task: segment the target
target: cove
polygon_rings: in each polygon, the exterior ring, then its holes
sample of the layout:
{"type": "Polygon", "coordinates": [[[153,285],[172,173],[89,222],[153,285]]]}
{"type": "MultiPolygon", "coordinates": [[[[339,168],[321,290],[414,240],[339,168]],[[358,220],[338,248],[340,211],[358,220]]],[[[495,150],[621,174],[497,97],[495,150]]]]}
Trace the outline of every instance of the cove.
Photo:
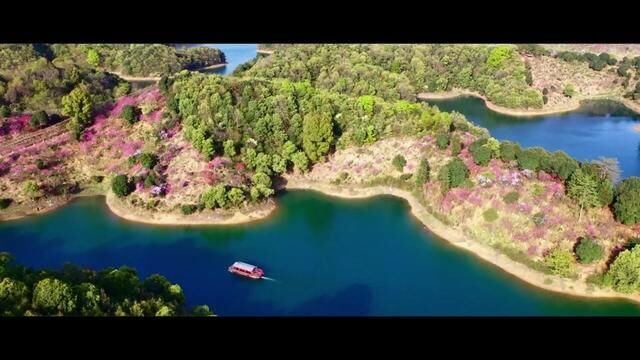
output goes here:
{"type": "Polygon", "coordinates": [[[562,114],[527,117],[517,117],[501,114],[488,109],[482,99],[470,96],[464,96],[451,99],[429,100],[425,102],[437,106],[440,110],[449,112],[454,111],[461,113],[477,125],[488,129],[492,136],[500,140],[509,140],[518,142],[524,147],[540,146],[550,151],[562,150],[578,160],[585,161],[597,159],[602,156],[618,159],[621,171],[621,177],[640,176],[640,133],[632,128],[640,123],[640,115],[636,114],[617,102],[602,100],[583,102],[578,110],[562,114]]]}
{"type": "Polygon", "coordinates": [[[434,315],[640,315],[640,306],[626,301],[578,298],[537,289],[526,284],[477,258],[473,255],[431,235],[410,213],[406,201],[390,196],[382,196],[361,200],[343,200],[308,191],[290,191],[277,196],[278,209],[270,218],[256,223],[236,226],[158,227],[127,222],[110,213],[101,197],[78,199],[57,211],[40,216],[0,224],[0,250],[12,253],[17,263],[29,266],[60,268],[66,261],[96,269],[112,266],[128,265],[137,269],[141,278],[157,272],[182,285],[189,305],[207,304],[218,314],[224,316],[263,315],[267,316],[320,315],[352,316],[434,315]],[[274,281],[254,281],[227,273],[227,267],[236,260],[245,261],[261,266],[274,281]]]}

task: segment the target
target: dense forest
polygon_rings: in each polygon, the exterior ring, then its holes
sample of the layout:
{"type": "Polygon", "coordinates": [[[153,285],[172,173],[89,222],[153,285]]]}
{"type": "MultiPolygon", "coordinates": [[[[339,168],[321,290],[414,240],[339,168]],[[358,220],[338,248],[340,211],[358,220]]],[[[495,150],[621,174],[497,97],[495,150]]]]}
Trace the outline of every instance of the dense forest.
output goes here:
{"type": "Polygon", "coordinates": [[[124,95],[129,91],[130,85],[114,75],[72,63],[56,63],[51,61],[46,57],[47,53],[42,47],[31,45],[0,45],[0,106],[2,110],[2,116],[6,116],[11,112],[25,112],[46,111],[50,113],[59,113],[62,106],[62,97],[77,87],[83,87],[96,105],[112,100],[116,97],[124,95]]]}
{"type": "Polygon", "coordinates": [[[373,95],[389,100],[402,100],[414,101],[417,93],[445,91],[460,88],[479,92],[495,104],[512,108],[542,108],[542,93],[528,86],[529,71],[515,46],[447,45],[306,45],[280,45],[263,47],[278,50],[273,55],[258,60],[255,66],[245,72],[247,76],[270,79],[285,78],[294,81],[310,81],[315,87],[353,96],[373,95]]]}
{"type": "MultiPolygon", "coordinates": [[[[460,113],[448,114],[422,103],[413,103],[405,100],[387,101],[379,97],[367,95],[355,97],[315,88],[307,81],[293,82],[285,79],[269,80],[226,78],[190,72],[183,72],[172,78],[163,78],[160,83],[161,90],[169,96],[168,105],[170,110],[181,118],[185,136],[209,161],[215,157],[226,157],[255,172],[249,184],[238,189],[221,188],[203,195],[205,203],[214,204],[206,200],[216,192],[222,200],[226,191],[240,192],[254,200],[273,194],[271,178],[293,169],[303,173],[315,162],[321,161],[335,148],[371,144],[382,138],[397,135],[417,135],[449,130],[456,127],[462,127],[480,134],[486,134],[486,130],[477,128],[466,121],[460,113]]],[[[235,202],[220,200],[217,207],[225,207],[235,202]]]]}
{"type": "Polygon", "coordinates": [[[208,316],[213,315],[206,305],[197,306],[191,311],[185,310],[185,297],[180,285],[172,284],[163,276],[154,274],[141,281],[134,269],[128,267],[108,268],[98,271],[80,268],[68,263],[59,271],[43,269],[37,270],[14,264],[10,255],[6,253],[0,253],[0,316],[173,316],[208,316]]]}
{"type": "Polygon", "coordinates": [[[140,76],[158,76],[171,74],[184,69],[193,70],[211,65],[225,63],[225,55],[220,50],[206,47],[192,47],[181,49],[160,44],[81,44],[77,45],[61,44],[52,44],[50,48],[54,62],[70,62],[121,73],[125,75],[140,76]]]}

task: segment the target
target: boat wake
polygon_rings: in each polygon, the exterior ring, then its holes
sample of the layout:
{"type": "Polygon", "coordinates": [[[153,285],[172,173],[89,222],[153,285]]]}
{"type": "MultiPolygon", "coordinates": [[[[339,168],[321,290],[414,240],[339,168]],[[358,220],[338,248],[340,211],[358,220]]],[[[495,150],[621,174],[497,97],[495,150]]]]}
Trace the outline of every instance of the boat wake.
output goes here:
{"type": "Polygon", "coordinates": [[[262,276],[261,279],[263,279],[273,281],[275,282],[276,281],[275,279],[264,276],[262,276]]]}

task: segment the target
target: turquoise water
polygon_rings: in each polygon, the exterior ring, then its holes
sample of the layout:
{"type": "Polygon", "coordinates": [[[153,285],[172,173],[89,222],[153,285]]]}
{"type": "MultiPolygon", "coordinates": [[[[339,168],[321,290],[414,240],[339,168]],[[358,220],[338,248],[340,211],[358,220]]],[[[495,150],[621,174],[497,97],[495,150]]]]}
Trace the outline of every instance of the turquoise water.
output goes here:
{"type": "Polygon", "coordinates": [[[190,305],[206,303],[219,315],[556,315],[640,315],[640,307],[623,301],[608,301],[568,297],[532,288],[467,252],[456,248],[430,234],[409,212],[408,204],[403,200],[386,196],[363,200],[341,200],[306,191],[293,191],[278,197],[279,207],[273,216],[259,223],[237,226],[181,227],[158,227],[131,223],[117,218],[108,211],[102,198],[80,199],[57,211],[38,217],[0,224],[0,250],[13,253],[17,262],[36,267],[60,267],[67,261],[94,268],[125,265],[135,267],[143,277],[157,272],[182,285],[190,305]],[[274,281],[256,281],[238,277],[227,272],[227,267],[235,261],[244,261],[261,266],[274,281]]]}
{"type": "Polygon", "coordinates": [[[618,158],[623,177],[640,176],[640,133],[633,130],[633,126],[640,124],[640,116],[628,110],[618,103],[600,101],[586,103],[577,111],[562,114],[524,118],[510,116],[497,113],[487,108],[483,100],[473,97],[460,97],[455,99],[427,101],[428,103],[436,105],[443,111],[458,111],[479,126],[487,128],[496,139],[517,141],[524,146],[541,146],[550,151],[563,150],[578,160],[594,160],[601,156],[618,158]]]}

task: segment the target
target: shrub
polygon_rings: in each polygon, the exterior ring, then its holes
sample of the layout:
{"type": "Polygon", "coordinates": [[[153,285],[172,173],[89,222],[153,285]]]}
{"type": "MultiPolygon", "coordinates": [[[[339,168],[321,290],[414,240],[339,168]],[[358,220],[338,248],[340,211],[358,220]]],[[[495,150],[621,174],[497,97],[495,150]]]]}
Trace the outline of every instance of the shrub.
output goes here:
{"type": "Polygon", "coordinates": [[[534,214],[532,218],[533,223],[537,226],[540,226],[544,224],[545,220],[545,214],[541,212],[537,212],[539,213],[534,214]]]}
{"type": "Polygon", "coordinates": [[[472,156],[474,161],[477,165],[484,166],[488,164],[492,157],[492,151],[487,145],[487,139],[479,139],[474,142],[469,146],[469,150],[472,156]]]}
{"type": "Polygon", "coordinates": [[[462,160],[458,158],[454,158],[441,168],[438,175],[438,179],[441,183],[443,191],[447,191],[449,189],[461,186],[468,178],[469,174],[469,170],[462,160]]]}
{"type": "Polygon", "coordinates": [[[454,156],[458,156],[460,153],[462,149],[462,144],[461,140],[459,136],[454,136],[451,142],[451,155],[454,156]]]}
{"type": "Polygon", "coordinates": [[[33,114],[29,122],[30,126],[34,128],[40,128],[45,127],[48,125],[49,121],[49,117],[45,111],[38,111],[33,114]]]}
{"type": "Polygon", "coordinates": [[[640,222],[640,178],[636,177],[629,177],[618,184],[615,191],[613,206],[615,218],[624,224],[635,224],[640,222]]]}
{"type": "Polygon", "coordinates": [[[617,291],[625,293],[631,293],[640,289],[640,247],[636,246],[631,250],[622,251],[611,265],[604,278],[605,285],[610,286],[617,291]]]}
{"type": "Polygon", "coordinates": [[[450,134],[448,133],[438,133],[436,137],[436,143],[438,148],[442,150],[446,149],[448,147],[450,140],[450,134]]]}
{"type": "Polygon", "coordinates": [[[409,173],[405,173],[399,176],[400,180],[405,181],[409,180],[413,175],[414,174],[409,173]]]}
{"type": "Polygon", "coordinates": [[[545,264],[550,270],[553,274],[567,277],[573,275],[575,272],[573,255],[569,251],[556,248],[547,255],[544,260],[545,264]]]}
{"type": "Polygon", "coordinates": [[[142,154],[141,154],[139,159],[141,164],[144,168],[150,169],[154,167],[157,163],[158,159],[156,155],[151,153],[144,153],[142,154]]]}
{"type": "Polygon", "coordinates": [[[483,217],[486,222],[493,222],[498,219],[499,216],[496,210],[497,209],[491,208],[483,212],[483,217]]]}
{"type": "Polygon", "coordinates": [[[36,167],[40,170],[42,170],[46,168],[47,166],[47,164],[41,159],[37,159],[36,162],[36,167]]]}
{"type": "Polygon", "coordinates": [[[537,183],[536,183],[531,186],[531,192],[533,196],[538,196],[542,195],[545,191],[545,186],[541,184],[537,183]]]}
{"type": "Polygon", "coordinates": [[[12,199],[8,198],[0,198],[0,210],[3,209],[5,209],[11,205],[12,201],[12,199]]]}
{"type": "Polygon", "coordinates": [[[518,201],[520,196],[519,193],[520,192],[514,191],[508,193],[503,196],[503,201],[507,204],[512,204],[518,201]]]}
{"type": "Polygon", "coordinates": [[[112,191],[119,197],[125,197],[131,193],[133,189],[133,187],[126,175],[121,174],[114,177],[112,181],[112,191]]]}
{"type": "Polygon", "coordinates": [[[103,179],[104,181],[104,176],[93,175],[92,177],[91,175],[91,181],[94,183],[102,183],[103,179]]]}
{"type": "Polygon", "coordinates": [[[5,105],[0,105],[0,117],[4,118],[5,117],[9,116],[11,114],[11,110],[5,105]]]}
{"type": "Polygon", "coordinates": [[[599,260],[603,257],[604,253],[603,247],[599,244],[593,239],[589,238],[585,238],[580,240],[576,247],[575,251],[579,262],[583,264],[590,264],[595,262],[599,260]]]}
{"type": "Polygon", "coordinates": [[[563,92],[563,94],[567,97],[573,97],[576,93],[576,91],[573,85],[571,84],[567,84],[564,89],[563,92]]]}
{"type": "Polygon", "coordinates": [[[406,164],[406,159],[401,155],[396,155],[392,160],[392,164],[397,171],[402,172],[406,164]]]}
{"type": "Polygon", "coordinates": [[[131,125],[132,125],[139,121],[139,110],[135,107],[131,105],[127,105],[123,108],[122,113],[122,117],[131,125]]]}
{"type": "Polygon", "coordinates": [[[182,204],[180,208],[183,215],[190,215],[192,214],[198,210],[198,206],[197,205],[189,204],[182,204]]]}
{"type": "Polygon", "coordinates": [[[515,160],[517,155],[521,150],[520,145],[516,143],[508,141],[504,141],[500,143],[500,158],[504,161],[508,162],[509,161],[515,160]]]}
{"type": "Polygon", "coordinates": [[[144,183],[145,187],[151,187],[156,185],[156,179],[154,175],[152,174],[150,174],[145,178],[144,183]]]}
{"type": "Polygon", "coordinates": [[[422,159],[419,164],[417,169],[414,175],[414,180],[416,184],[416,185],[420,186],[429,181],[430,175],[430,167],[429,163],[427,159],[422,159]]]}

